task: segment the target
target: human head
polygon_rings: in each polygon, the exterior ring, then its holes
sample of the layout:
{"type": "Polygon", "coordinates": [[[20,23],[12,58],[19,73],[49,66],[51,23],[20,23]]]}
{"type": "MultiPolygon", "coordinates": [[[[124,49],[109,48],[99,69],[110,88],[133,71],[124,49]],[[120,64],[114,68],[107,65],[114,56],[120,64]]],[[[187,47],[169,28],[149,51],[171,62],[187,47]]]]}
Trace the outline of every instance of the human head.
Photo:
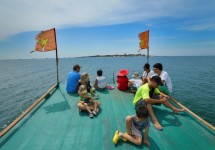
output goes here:
{"type": "Polygon", "coordinates": [[[89,78],[89,75],[86,73],[82,73],[80,77],[79,83],[80,82],[88,82],[89,78]]]}
{"type": "Polygon", "coordinates": [[[144,71],[150,70],[150,65],[147,63],[145,63],[143,67],[144,69],[144,71]]]}
{"type": "Polygon", "coordinates": [[[163,69],[163,67],[161,63],[157,63],[153,65],[154,71],[156,74],[160,74],[163,69]]]}
{"type": "Polygon", "coordinates": [[[140,73],[136,72],[131,76],[134,78],[139,78],[139,74],[140,73]]]}
{"type": "Polygon", "coordinates": [[[73,70],[79,72],[80,72],[80,68],[82,68],[77,64],[73,66],[73,70]]]}
{"type": "Polygon", "coordinates": [[[121,69],[117,75],[118,76],[126,76],[127,75],[129,71],[126,69],[121,69]]]}
{"type": "Polygon", "coordinates": [[[159,76],[152,76],[151,79],[151,83],[152,83],[154,88],[156,88],[160,85],[161,86],[163,86],[163,82],[162,84],[161,79],[159,76]]]}
{"type": "Polygon", "coordinates": [[[79,87],[79,89],[81,94],[86,94],[87,93],[87,89],[86,86],[82,85],[79,87]]]}
{"type": "Polygon", "coordinates": [[[98,70],[97,73],[98,76],[102,76],[102,72],[103,74],[102,70],[98,70]]]}
{"type": "Polygon", "coordinates": [[[147,107],[144,105],[138,105],[136,108],[136,114],[138,118],[148,118],[149,114],[147,107]]]}

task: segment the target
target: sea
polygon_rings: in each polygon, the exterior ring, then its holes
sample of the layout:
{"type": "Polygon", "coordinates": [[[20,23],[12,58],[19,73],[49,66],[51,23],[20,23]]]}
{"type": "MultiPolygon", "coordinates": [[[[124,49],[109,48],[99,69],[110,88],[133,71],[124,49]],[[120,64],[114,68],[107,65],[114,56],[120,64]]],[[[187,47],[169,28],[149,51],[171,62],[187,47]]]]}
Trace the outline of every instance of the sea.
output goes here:
{"type": "MultiPolygon", "coordinates": [[[[0,131],[7,127],[9,124],[21,114],[42,95],[54,84],[56,83],[56,61],[53,57],[48,59],[30,59],[8,60],[0,60],[0,131]]],[[[182,104],[211,124],[215,127],[215,56],[153,56],[149,58],[149,63],[153,70],[153,64],[158,63],[158,62],[163,64],[163,70],[169,73],[173,85],[173,93],[170,95],[182,104]]],[[[129,70],[128,78],[132,78],[133,72],[139,72],[142,76],[143,70],[143,65],[147,62],[147,58],[143,56],[139,56],[137,57],[92,57],[70,58],[59,58],[58,73],[59,71],[59,79],[61,84],[66,84],[67,74],[72,71],[73,65],[78,64],[81,66],[81,73],[85,72],[89,73],[91,84],[95,79],[97,70],[102,68],[104,77],[106,77],[109,84],[115,83],[117,74],[119,70],[124,68],[129,70]]]]}

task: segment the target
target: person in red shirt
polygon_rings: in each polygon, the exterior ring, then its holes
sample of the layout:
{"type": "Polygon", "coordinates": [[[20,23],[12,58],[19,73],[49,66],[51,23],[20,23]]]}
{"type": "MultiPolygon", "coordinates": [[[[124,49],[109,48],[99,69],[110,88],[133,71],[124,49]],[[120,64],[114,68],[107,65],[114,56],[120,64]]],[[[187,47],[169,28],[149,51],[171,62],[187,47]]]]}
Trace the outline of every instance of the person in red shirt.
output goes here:
{"type": "Polygon", "coordinates": [[[129,71],[126,69],[121,69],[117,75],[117,79],[116,83],[117,81],[117,86],[119,90],[126,91],[128,88],[128,79],[126,75],[127,75],[129,71]]]}

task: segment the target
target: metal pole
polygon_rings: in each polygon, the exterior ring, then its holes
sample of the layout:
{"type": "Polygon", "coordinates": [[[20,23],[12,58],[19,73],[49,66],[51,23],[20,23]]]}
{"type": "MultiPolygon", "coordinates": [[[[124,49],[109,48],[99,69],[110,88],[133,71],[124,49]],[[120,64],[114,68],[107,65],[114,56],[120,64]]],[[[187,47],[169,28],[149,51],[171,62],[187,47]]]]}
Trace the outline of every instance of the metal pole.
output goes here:
{"type": "Polygon", "coordinates": [[[56,34],[55,27],[54,30],[55,36],[56,50],[56,72],[57,80],[57,84],[59,84],[59,80],[58,71],[58,58],[57,45],[56,34]]]}
{"type": "Polygon", "coordinates": [[[147,63],[149,63],[149,48],[147,48],[147,63]]]}
{"type": "Polygon", "coordinates": [[[148,42],[147,55],[147,63],[149,63],[149,29],[148,31],[148,42]]]}

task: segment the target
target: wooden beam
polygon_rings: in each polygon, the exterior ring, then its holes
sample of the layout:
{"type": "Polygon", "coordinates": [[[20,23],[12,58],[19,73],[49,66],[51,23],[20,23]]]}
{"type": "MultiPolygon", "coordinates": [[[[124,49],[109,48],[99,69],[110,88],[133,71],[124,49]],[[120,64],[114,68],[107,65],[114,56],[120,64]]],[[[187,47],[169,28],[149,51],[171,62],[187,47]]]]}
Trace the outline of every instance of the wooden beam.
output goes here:
{"type": "Polygon", "coordinates": [[[0,137],[2,137],[4,135],[13,127],[23,118],[36,106],[43,100],[44,100],[47,95],[58,85],[58,84],[59,83],[55,84],[44,94],[37,100],[23,113],[17,118],[8,126],[0,133],[0,137]]]}
{"type": "Polygon", "coordinates": [[[213,130],[214,131],[215,131],[215,127],[200,117],[190,110],[176,100],[173,98],[171,97],[169,98],[179,106],[182,108],[184,108],[188,113],[201,122],[209,128],[213,130]]]}

